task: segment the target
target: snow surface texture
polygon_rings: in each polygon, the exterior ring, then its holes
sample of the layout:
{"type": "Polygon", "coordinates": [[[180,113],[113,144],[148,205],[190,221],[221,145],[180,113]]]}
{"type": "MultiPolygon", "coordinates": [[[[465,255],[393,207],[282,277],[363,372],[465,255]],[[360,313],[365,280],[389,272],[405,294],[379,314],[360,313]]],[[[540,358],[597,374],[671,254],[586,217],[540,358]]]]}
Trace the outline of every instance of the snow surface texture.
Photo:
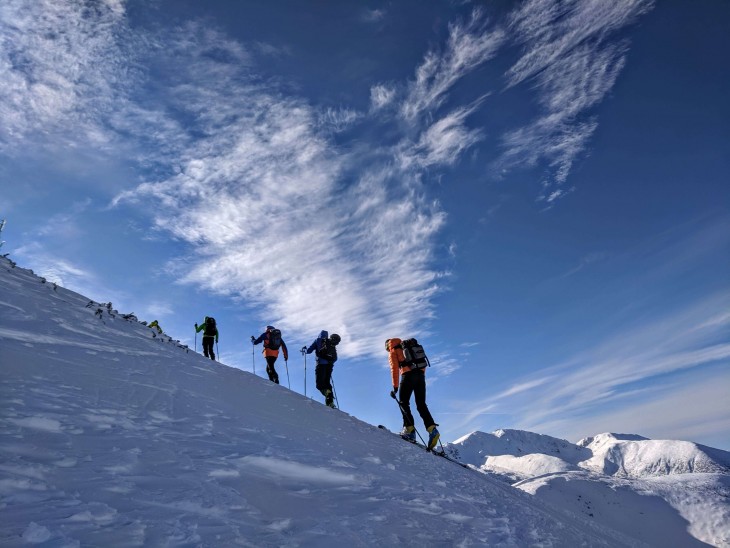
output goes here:
{"type": "Polygon", "coordinates": [[[213,362],[113,309],[46,282],[0,258],[0,546],[230,546],[637,546],[637,541],[579,514],[569,515],[531,495],[472,469],[466,469],[403,441],[396,436],[249,373],[213,362]]]}
{"type": "Polygon", "coordinates": [[[730,453],[685,441],[653,440],[630,434],[603,434],[582,440],[575,444],[548,436],[517,430],[499,430],[491,434],[476,431],[446,446],[450,454],[494,477],[499,478],[551,505],[573,515],[583,515],[634,539],[656,546],[730,546],[730,453]]]}

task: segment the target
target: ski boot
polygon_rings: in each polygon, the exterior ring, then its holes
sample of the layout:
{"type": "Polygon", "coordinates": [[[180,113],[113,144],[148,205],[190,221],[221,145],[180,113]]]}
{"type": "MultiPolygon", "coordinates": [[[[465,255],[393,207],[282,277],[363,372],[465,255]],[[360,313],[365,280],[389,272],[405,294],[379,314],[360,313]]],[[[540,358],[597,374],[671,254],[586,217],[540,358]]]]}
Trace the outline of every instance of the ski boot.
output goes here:
{"type": "Polygon", "coordinates": [[[412,426],[404,426],[402,431],[400,435],[403,439],[412,443],[416,443],[416,436],[415,427],[411,425],[412,426]]]}
{"type": "Polygon", "coordinates": [[[333,393],[332,391],[328,389],[325,393],[325,405],[334,409],[335,407],[333,393]]]}
{"type": "Polygon", "coordinates": [[[434,449],[440,437],[440,434],[436,427],[438,425],[434,424],[427,428],[429,435],[428,443],[427,448],[430,451],[434,449]]]}

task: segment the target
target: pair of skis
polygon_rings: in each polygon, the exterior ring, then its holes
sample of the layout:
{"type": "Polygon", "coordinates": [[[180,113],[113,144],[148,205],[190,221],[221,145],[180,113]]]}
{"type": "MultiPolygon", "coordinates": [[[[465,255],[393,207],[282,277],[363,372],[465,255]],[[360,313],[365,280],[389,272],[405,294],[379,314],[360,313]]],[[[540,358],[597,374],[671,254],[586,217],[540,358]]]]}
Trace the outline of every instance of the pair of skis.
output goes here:
{"type": "Polygon", "coordinates": [[[412,440],[405,438],[399,434],[395,434],[382,425],[378,425],[378,428],[397,436],[401,439],[407,442],[417,446],[432,454],[443,458],[460,466],[469,470],[469,466],[447,455],[444,449],[438,450],[436,448],[430,449],[421,443],[416,440],[412,440]]]}

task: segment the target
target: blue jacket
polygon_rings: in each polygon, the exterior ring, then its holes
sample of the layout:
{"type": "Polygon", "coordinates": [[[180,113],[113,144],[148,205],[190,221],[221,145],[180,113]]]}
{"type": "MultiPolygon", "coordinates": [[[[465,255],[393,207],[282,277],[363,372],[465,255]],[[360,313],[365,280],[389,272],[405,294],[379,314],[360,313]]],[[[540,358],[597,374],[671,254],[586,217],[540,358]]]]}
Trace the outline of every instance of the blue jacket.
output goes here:
{"type": "MultiPolygon", "coordinates": [[[[328,331],[322,330],[320,334],[308,348],[305,353],[310,354],[314,351],[318,352],[321,348],[324,340],[328,338],[328,331]]],[[[328,359],[318,357],[317,355],[316,360],[317,365],[329,365],[330,363],[328,359]]]]}

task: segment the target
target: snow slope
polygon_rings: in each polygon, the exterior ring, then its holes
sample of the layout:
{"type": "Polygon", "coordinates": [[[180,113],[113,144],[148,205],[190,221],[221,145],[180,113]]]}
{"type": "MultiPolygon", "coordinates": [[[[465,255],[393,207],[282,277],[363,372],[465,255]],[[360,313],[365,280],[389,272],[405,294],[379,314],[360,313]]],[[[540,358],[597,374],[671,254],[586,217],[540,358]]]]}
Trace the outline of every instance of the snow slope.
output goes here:
{"type": "Polygon", "coordinates": [[[717,546],[730,546],[730,453],[685,441],[653,440],[630,434],[602,434],[582,440],[576,444],[534,433],[514,430],[499,430],[492,434],[476,432],[447,445],[449,453],[476,467],[486,474],[506,481],[552,506],[572,515],[582,515],[633,538],[657,546],[693,546],[705,543],[717,546]]]}
{"type": "Polygon", "coordinates": [[[366,546],[377,545],[482,546],[637,546],[637,541],[577,515],[567,515],[528,494],[405,443],[396,436],[246,372],[212,362],[135,321],[72,292],[47,283],[0,258],[0,540],[0,545],[95,546],[231,546],[366,546]]]}

